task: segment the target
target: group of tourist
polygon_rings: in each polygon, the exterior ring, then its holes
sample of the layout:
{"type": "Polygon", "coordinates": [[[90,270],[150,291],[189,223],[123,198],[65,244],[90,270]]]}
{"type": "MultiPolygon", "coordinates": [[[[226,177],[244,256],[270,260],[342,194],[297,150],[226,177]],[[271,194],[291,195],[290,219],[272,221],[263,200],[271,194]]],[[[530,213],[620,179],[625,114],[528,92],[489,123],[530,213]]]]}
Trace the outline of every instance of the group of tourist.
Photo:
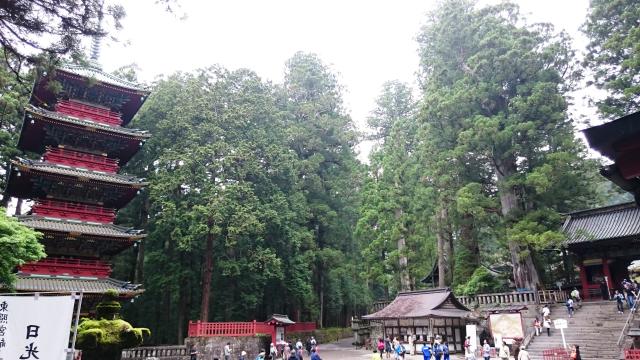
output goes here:
{"type": "MultiPolygon", "coordinates": [[[[398,338],[394,337],[392,341],[388,335],[385,339],[379,338],[373,350],[372,360],[380,360],[384,358],[385,354],[387,359],[393,358],[394,359],[404,359],[409,350],[405,346],[398,338]]],[[[440,337],[437,337],[432,344],[424,344],[422,348],[422,352],[425,360],[426,359],[432,360],[432,356],[437,360],[450,360],[449,344],[446,341],[442,342],[440,337]]]]}
{"type": "MultiPolygon", "coordinates": [[[[289,342],[285,343],[279,348],[273,343],[271,343],[268,352],[266,350],[262,350],[254,360],[275,360],[279,359],[286,360],[303,360],[306,352],[306,355],[310,356],[310,360],[322,360],[318,352],[317,341],[312,335],[306,342],[306,346],[303,346],[301,339],[297,339],[296,343],[292,346],[289,342]]],[[[233,351],[229,341],[223,348],[223,360],[232,360],[232,355],[233,351]]],[[[246,351],[241,351],[238,356],[238,360],[248,360],[246,351]]],[[[193,347],[190,356],[191,360],[197,360],[197,353],[193,347]]]]}

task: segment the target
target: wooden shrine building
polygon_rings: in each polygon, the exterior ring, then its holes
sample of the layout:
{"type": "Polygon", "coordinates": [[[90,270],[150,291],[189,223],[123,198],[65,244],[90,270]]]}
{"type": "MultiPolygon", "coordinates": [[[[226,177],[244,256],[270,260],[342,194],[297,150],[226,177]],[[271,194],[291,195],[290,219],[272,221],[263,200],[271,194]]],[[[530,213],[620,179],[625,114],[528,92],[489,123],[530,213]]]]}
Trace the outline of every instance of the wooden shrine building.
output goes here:
{"type": "Polygon", "coordinates": [[[104,72],[93,61],[90,66],[68,65],[57,68],[53,74],[42,74],[36,81],[25,114],[18,145],[19,149],[30,154],[40,155],[40,158],[17,158],[12,161],[5,195],[34,201],[28,214],[16,216],[20,222],[44,234],[42,241],[47,257],[37,262],[25,264],[18,269],[16,289],[23,292],[83,292],[87,295],[103,294],[106,290],[115,289],[123,299],[141,294],[141,285],[111,278],[111,258],[131,246],[138,245],[145,236],[142,231],[114,225],[116,212],[132,200],[146,184],[144,180],[119,173],[120,168],[138,151],[150,136],[147,132],[126,127],[150,93],[146,88],[104,72]],[[59,84],[60,92],[53,92],[52,80],[59,84]]]}
{"type": "Polygon", "coordinates": [[[591,148],[597,151],[602,155],[614,162],[605,166],[600,171],[601,175],[607,178],[621,188],[633,195],[637,204],[640,205],[640,112],[636,112],[610,122],[584,130],[585,136],[591,148]]]}
{"type": "Polygon", "coordinates": [[[640,208],[634,203],[625,203],[616,205],[569,213],[562,229],[567,237],[566,246],[569,251],[574,254],[580,269],[580,278],[584,299],[602,299],[601,287],[607,286],[611,294],[616,289],[620,289],[622,280],[629,277],[627,268],[633,260],[640,260],[640,208]]]}
{"type": "Polygon", "coordinates": [[[400,341],[412,343],[416,345],[433,342],[434,338],[439,335],[443,340],[448,342],[451,352],[459,352],[464,350],[465,326],[472,312],[457,300],[449,288],[437,288],[435,289],[423,290],[399,293],[391,303],[377,312],[363,316],[363,320],[376,321],[381,321],[384,335],[392,338],[397,337],[400,341]]]}

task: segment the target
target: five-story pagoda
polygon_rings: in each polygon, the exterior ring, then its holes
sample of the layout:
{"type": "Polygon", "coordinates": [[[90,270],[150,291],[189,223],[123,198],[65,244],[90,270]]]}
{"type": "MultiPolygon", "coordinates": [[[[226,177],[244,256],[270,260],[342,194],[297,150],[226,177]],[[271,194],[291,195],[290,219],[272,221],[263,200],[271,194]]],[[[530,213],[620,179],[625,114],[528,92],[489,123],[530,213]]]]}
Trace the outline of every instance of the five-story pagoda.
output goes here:
{"type": "Polygon", "coordinates": [[[146,88],[101,71],[94,60],[89,66],[69,65],[60,67],[52,74],[44,74],[37,79],[25,115],[18,146],[21,150],[42,155],[40,160],[16,159],[12,161],[5,196],[33,199],[33,204],[29,213],[17,217],[22,223],[44,234],[42,241],[48,257],[37,262],[26,264],[19,268],[16,290],[27,292],[83,291],[87,294],[101,294],[110,289],[116,289],[123,298],[132,297],[141,292],[138,285],[112,279],[110,258],[133,245],[145,236],[141,231],[113,224],[117,210],[125,206],[146,185],[144,180],[118,173],[119,169],[137,152],[150,135],[146,132],[124,127],[129,123],[149,94],[146,88]]]}

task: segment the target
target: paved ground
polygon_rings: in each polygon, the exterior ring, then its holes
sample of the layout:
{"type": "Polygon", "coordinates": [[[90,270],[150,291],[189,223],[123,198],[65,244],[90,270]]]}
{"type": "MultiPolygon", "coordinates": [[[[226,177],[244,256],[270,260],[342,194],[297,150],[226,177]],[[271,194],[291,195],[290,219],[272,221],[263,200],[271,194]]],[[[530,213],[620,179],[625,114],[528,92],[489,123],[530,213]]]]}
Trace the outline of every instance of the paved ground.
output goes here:
{"type": "MultiPolygon", "coordinates": [[[[335,343],[319,345],[319,353],[322,359],[323,360],[371,360],[373,352],[360,349],[361,350],[356,350],[352,344],[353,340],[352,338],[347,338],[335,343]]],[[[422,360],[423,356],[413,355],[406,355],[404,360],[422,360]]],[[[455,360],[463,359],[463,356],[452,355],[450,359],[455,360]]],[[[386,360],[386,356],[382,359],[386,360]]],[[[393,358],[389,359],[393,360],[393,358]]]]}

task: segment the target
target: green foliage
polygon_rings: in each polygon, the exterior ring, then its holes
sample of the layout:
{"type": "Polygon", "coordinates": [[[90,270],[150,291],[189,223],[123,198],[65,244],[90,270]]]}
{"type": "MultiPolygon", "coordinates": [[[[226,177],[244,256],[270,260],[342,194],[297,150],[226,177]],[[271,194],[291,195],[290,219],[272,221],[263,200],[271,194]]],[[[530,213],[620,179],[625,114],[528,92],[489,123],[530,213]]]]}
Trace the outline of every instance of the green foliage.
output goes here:
{"type": "Polygon", "coordinates": [[[466,283],[458,285],[455,289],[455,293],[461,295],[473,295],[498,291],[501,289],[502,285],[495,275],[490,273],[485,267],[481,266],[476,269],[466,283]]]}
{"type": "Polygon", "coordinates": [[[588,36],[590,41],[587,47],[587,54],[584,63],[593,75],[593,82],[598,88],[603,89],[607,92],[607,97],[597,103],[600,114],[609,117],[617,117],[640,110],[640,2],[633,0],[591,0],[590,7],[587,20],[583,28],[584,33],[588,36]]]}
{"type": "Polygon", "coordinates": [[[7,216],[5,209],[0,207],[0,287],[13,289],[15,281],[15,272],[16,267],[28,262],[36,261],[46,256],[43,245],[38,242],[42,234],[21,224],[15,219],[7,216]]]}

